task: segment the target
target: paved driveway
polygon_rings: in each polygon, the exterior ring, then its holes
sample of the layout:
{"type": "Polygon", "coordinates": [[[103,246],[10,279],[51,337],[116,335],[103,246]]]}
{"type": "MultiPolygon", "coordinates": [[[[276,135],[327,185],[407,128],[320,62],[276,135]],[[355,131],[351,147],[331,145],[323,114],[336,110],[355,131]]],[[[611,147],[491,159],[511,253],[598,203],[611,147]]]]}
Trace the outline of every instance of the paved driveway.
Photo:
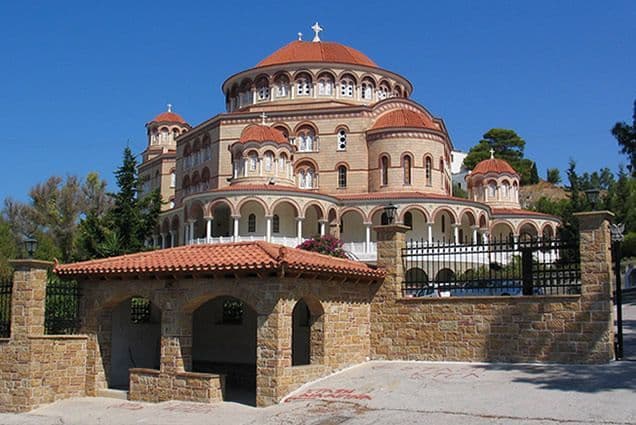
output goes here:
{"type": "MultiPolygon", "coordinates": [[[[306,424],[310,425],[405,424],[529,424],[535,425],[564,423],[571,424],[636,424],[636,361],[625,361],[599,366],[529,365],[507,364],[459,364],[412,362],[370,362],[341,372],[306,386],[292,394],[281,404],[264,409],[258,409],[232,403],[221,403],[213,405],[179,402],[152,404],[100,398],[71,399],[59,402],[22,415],[0,415],[0,424],[208,424],[306,424]]],[[[636,360],[636,304],[625,305],[627,354],[636,360]]]]}

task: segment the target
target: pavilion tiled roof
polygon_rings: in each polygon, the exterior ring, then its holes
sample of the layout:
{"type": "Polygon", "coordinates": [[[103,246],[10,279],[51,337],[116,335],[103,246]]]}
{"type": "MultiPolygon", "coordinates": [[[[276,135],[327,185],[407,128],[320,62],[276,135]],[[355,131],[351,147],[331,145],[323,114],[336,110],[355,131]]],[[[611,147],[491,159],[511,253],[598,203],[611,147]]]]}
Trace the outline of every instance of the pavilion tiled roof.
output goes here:
{"type": "Polygon", "coordinates": [[[152,120],[149,122],[174,122],[184,124],[187,122],[178,114],[170,111],[166,111],[168,112],[163,112],[158,115],[152,120]]]}
{"type": "Polygon", "coordinates": [[[500,208],[499,209],[493,208],[492,211],[493,216],[513,215],[520,216],[530,216],[550,218],[555,219],[556,217],[552,215],[539,212],[520,209],[500,208]]]}
{"type": "Polygon", "coordinates": [[[68,264],[56,264],[54,272],[61,277],[74,278],[88,277],[131,276],[166,274],[186,274],[209,273],[274,271],[279,272],[286,270],[317,273],[372,280],[383,278],[386,271],[370,267],[363,263],[347,259],[343,259],[260,241],[221,244],[191,245],[178,247],[68,264]]]}
{"type": "Polygon", "coordinates": [[[380,116],[370,129],[373,130],[388,128],[406,128],[439,129],[439,127],[433,122],[431,118],[427,116],[422,112],[405,109],[396,109],[380,116]]]}
{"type": "Polygon", "coordinates": [[[471,173],[471,175],[482,174],[489,174],[489,173],[519,175],[512,167],[508,162],[502,159],[494,158],[489,158],[478,163],[474,168],[471,173]]]}
{"type": "Polygon", "coordinates": [[[265,142],[269,141],[284,144],[289,142],[287,138],[277,129],[264,125],[250,125],[243,130],[239,140],[240,143],[255,142],[265,142]]]}

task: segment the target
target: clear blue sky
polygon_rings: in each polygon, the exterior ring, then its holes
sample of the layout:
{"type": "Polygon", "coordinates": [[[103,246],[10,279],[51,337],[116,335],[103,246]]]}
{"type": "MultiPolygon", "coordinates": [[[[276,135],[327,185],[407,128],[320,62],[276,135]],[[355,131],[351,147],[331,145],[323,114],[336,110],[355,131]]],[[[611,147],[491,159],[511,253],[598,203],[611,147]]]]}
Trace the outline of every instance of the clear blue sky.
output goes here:
{"type": "Polygon", "coordinates": [[[413,98],[444,119],[457,149],[468,150],[489,127],[514,128],[527,142],[525,155],[537,161],[542,178],[547,167],[565,169],[570,158],[576,159],[580,171],[591,171],[606,166],[615,170],[624,159],[609,131],[616,121],[631,121],[633,101],[636,97],[636,4],[633,0],[609,1],[430,1],[264,2],[68,1],[50,2],[25,0],[0,2],[0,49],[2,60],[0,87],[0,139],[4,152],[0,169],[0,200],[8,196],[24,200],[30,187],[52,175],[98,173],[107,179],[114,191],[113,174],[127,142],[137,154],[145,148],[145,123],[164,109],[169,101],[193,126],[222,111],[225,103],[219,87],[227,76],[250,67],[275,50],[294,39],[298,30],[308,35],[316,19],[325,29],[321,38],[358,48],[381,66],[406,76],[415,86],[413,98]]]}

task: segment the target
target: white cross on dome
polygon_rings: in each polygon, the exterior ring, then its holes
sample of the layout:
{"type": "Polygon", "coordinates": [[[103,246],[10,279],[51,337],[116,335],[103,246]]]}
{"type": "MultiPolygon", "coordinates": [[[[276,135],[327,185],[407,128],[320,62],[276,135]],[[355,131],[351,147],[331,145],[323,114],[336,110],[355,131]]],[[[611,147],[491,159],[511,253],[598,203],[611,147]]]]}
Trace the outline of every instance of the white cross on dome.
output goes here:
{"type": "Polygon", "coordinates": [[[312,42],[319,42],[321,41],[319,35],[320,32],[324,30],[319,24],[317,21],[311,28],[314,32],[315,34],[313,39],[312,42]]]}

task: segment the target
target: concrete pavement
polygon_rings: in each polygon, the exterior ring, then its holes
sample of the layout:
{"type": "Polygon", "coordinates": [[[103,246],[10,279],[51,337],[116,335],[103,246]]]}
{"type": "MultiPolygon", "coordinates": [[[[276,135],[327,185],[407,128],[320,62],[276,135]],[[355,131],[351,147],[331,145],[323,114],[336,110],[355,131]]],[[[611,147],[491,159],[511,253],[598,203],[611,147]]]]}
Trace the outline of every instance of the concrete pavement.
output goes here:
{"type": "MultiPolygon", "coordinates": [[[[55,424],[228,424],[306,424],[310,425],[407,424],[531,424],[536,425],[564,423],[569,424],[636,424],[636,361],[625,361],[602,365],[477,364],[471,363],[371,362],[352,368],[305,386],[293,393],[281,404],[263,410],[232,403],[221,403],[212,405],[178,402],[151,404],[103,398],[88,398],[64,400],[21,415],[0,414],[0,424],[50,425],[55,424]]],[[[636,303],[624,305],[626,353],[629,359],[636,360],[636,303]]]]}

